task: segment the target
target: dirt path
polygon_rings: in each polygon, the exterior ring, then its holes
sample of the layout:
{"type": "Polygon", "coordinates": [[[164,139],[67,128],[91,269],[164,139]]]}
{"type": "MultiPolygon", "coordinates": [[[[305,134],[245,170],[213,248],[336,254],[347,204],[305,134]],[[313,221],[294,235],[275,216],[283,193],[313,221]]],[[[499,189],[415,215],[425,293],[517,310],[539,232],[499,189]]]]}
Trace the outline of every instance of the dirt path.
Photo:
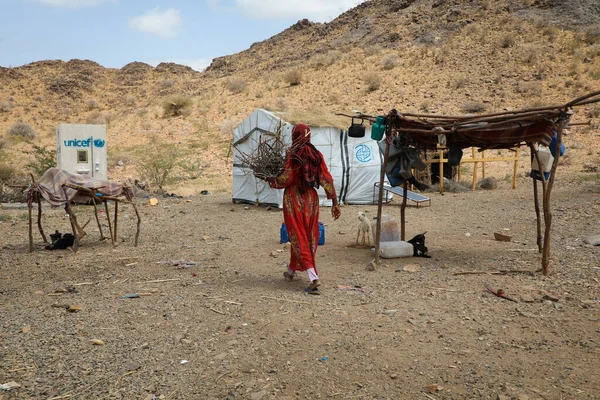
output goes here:
{"type": "MultiPolygon", "coordinates": [[[[229,194],[161,200],[157,207],[142,205],[143,229],[139,248],[133,248],[134,221],[132,210],[125,206],[120,223],[119,247],[97,241],[100,235],[91,228],[79,252],[39,250],[28,255],[24,211],[3,211],[0,227],[0,384],[15,380],[22,388],[0,393],[0,399],[153,399],[284,399],[353,398],[376,399],[600,399],[600,247],[584,247],[582,238],[600,233],[599,184],[558,181],[556,191],[551,276],[503,275],[453,275],[460,271],[536,270],[540,264],[535,242],[535,222],[529,181],[521,180],[518,188],[432,196],[432,207],[408,208],[408,236],[427,231],[427,245],[432,258],[397,259],[371,273],[363,267],[374,258],[371,250],[354,248],[358,210],[375,216],[375,206],[345,206],[341,220],[332,222],[328,209],[322,209],[322,220],[326,225],[326,243],[318,252],[323,295],[305,296],[306,277],[288,284],[281,275],[288,253],[279,242],[280,212],[231,204],[229,194]],[[533,303],[505,301],[484,290],[485,283],[517,299],[532,297],[533,303]],[[173,260],[195,261],[197,266],[179,269],[162,262],[173,260]],[[493,232],[512,234],[512,242],[493,241],[493,232]],[[64,310],[68,304],[81,306],[79,313],[64,310]],[[560,298],[558,302],[542,299],[544,292],[560,298]],[[120,299],[131,293],[144,293],[140,298],[120,299]],[[416,266],[416,272],[403,271],[408,264],[416,266]],[[71,286],[75,293],[56,293],[71,286]],[[92,345],[91,339],[103,340],[104,345],[92,345]]],[[[68,220],[60,210],[49,210],[43,221],[48,230],[67,230],[68,220]]],[[[398,202],[384,207],[384,211],[399,216],[398,202]]],[[[84,221],[90,210],[79,207],[77,212],[84,221]]]]}

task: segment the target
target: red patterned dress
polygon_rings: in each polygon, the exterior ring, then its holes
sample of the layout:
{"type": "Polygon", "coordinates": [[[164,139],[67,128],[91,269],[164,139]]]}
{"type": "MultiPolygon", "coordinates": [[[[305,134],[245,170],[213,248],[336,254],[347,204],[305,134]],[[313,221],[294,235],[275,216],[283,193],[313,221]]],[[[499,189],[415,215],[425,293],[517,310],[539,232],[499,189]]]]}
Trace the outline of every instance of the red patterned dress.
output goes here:
{"type": "MultiPolygon", "coordinates": [[[[301,184],[301,175],[299,169],[293,166],[290,158],[288,158],[284,171],[270,183],[271,188],[284,189],[283,202],[283,214],[291,245],[291,256],[289,269],[293,271],[306,271],[313,268],[316,274],[316,264],[315,260],[319,237],[319,198],[317,192],[314,188],[304,188],[301,184]]],[[[321,161],[319,173],[319,182],[325,191],[328,199],[336,199],[336,194],[332,177],[326,166],[324,159],[321,154],[321,161]]]]}

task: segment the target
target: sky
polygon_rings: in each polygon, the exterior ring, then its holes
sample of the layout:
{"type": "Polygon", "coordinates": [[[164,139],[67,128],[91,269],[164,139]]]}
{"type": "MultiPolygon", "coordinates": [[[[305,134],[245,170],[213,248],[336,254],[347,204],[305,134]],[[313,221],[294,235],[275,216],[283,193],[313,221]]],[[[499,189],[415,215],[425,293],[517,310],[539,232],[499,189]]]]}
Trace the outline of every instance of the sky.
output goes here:
{"type": "Polygon", "coordinates": [[[292,25],[299,20],[305,18],[315,22],[329,22],[343,12],[359,4],[365,0],[0,0],[0,67],[16,67],[36,61],[61,59],[65,61],[72,59],[89,59],[109,68],[120,68],[130,62],[137,61],[155,65],[161,62],[173,62],[189,66],[199,71],[208,66],[213,58],[236,53],[249,48],[252,43],[267,39],[292,25]]]}

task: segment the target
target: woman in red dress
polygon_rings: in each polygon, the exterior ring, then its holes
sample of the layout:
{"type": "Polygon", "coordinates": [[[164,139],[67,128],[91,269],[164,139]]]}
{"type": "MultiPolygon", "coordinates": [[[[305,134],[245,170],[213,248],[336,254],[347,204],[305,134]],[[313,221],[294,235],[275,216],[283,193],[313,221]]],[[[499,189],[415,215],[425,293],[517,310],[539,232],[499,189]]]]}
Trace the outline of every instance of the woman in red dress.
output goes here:
{"type": "Polygon", "coordinates": [[[306,290],[309,294],[317,294],[320,283],[316,267],[316,253],[319,237],[319,199],[316,189],[322,186],[326,192],[327,198],[332,200],[333,204],[331,211],[335,221],[340,217],[341,211],[339,207],[332,177],[328,170],[322,154],[310,142],[310,128],[304,124],[296,124],[292,133],[292,148],[288,153],[284,171],[277,177],[269,181],[271,187],[280,189],[284,189],[283,202],[283,209],[284,219],[291,244],[291,257],[288,269],[284,274],[286,281],[292,281],[298,271],[307,271],[311,283],[306,290]]]}

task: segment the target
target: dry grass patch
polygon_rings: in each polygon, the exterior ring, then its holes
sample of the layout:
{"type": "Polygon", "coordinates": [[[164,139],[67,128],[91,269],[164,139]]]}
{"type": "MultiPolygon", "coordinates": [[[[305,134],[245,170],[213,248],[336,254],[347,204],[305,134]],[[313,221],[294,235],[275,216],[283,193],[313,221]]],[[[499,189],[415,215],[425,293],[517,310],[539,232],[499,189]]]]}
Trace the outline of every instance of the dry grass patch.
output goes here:
{"type": "Polygon", "coordinates": [[[291,86],[295,86],[300,85],[303,79],[303,74],[301,70],[297,68],[294,68],[284,73],[283,77],[283,81],[291,86]]]}
{"type": "Polygon", "coordinates": [[[487,106],[483,102],[479,101],[467,101],[461,105],[461,111],[465,113],[480,113],[486,110],[487,106]]]}
{"type": "Polygon", "coordinates": [[[500,38],[500,42],[499,44],[501,48],[508,48],[513,47],[516,43],[516,38],[515,34],[510,32],[511,33],[506,33],[500,38]]]}
{"type": "Polygon", "coordinates": [[[10,137],[29,141],[35,139],[37,133],[33,127],[26,123],[22,122],[17,122],[10,127],[6,132],[7,136],[10,137]]]}
{"type": "Polygon", "coordinates": [[[309,65],[314,68],[318,68],[327,67],[332,65],[341,58],[341,52],[336,50],[332,50],[324,54],[318,54],[312,57],[310,61],[309,65]]]}
{"type": "Polygon", "coordinates": [[[383,80],[382,76],[375,72],[368,72],[363,75],[363,80],[367,86],[367,90],[368,92],[372,92],[378,90],[381,86],[383,80]]]}
{"type": "Polygon", "coordinates": [[[188,116],[191,112],[191,110],[193,103],[192,99],[186,96],[179,95],[173,96],[166,99],[162,102],[163,115],[165,118],[183,116],[188,116]]]}
{"type": "Polygon", "coordinates": [[[396,54],[387,54],[382,57],[382,58],[380,63],[383,69],[386,70],[391,70],[398,66],[400,59],[398,55],[396,54]]]}
{"type": "Polygon", "coordinates": [[[230,78],[232,79],[227,80],[225,85],[226,87],[231,93],[236,94],[242,93],[246,88],[247,84],[246,84],[245,80],[244,80],[240,78],[230,78]]]}

